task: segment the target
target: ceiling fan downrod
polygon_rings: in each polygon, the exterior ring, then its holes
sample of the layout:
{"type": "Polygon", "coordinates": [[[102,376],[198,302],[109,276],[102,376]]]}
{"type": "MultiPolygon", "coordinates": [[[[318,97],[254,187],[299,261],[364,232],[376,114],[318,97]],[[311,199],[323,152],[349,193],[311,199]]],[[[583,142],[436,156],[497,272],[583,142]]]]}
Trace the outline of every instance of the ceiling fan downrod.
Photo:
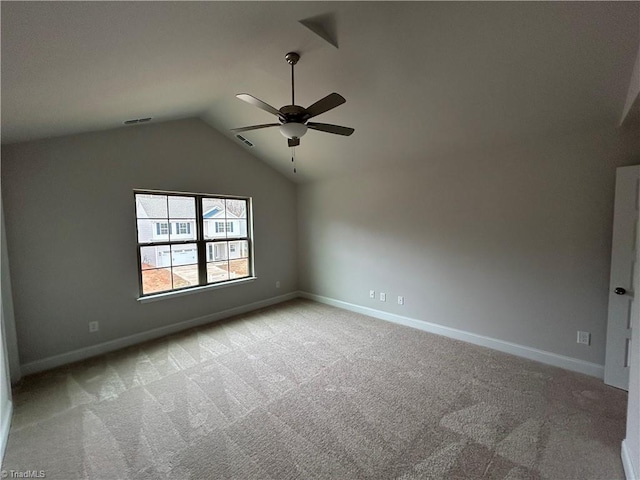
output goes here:
{"type": "Polygon", "coordinates": [[[294,68],[300,58],[299,54],[295,52],[290,52],[285,55],[286,60],[291,66],[291,77],[292,99],[292,105],[295,105],[295,100],[294,77],[294,68]]]}

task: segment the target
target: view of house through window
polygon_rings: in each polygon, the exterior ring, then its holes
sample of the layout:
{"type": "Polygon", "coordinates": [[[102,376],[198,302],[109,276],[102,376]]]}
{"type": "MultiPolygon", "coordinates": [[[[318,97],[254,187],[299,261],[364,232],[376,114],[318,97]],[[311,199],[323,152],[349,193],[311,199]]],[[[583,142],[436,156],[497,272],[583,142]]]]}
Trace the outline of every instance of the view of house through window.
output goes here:
{"type": "Polygon", "coordinates": [[[252,276],[250,225],[250,200],[246,198],[234,198],[212,195],[177,193],[164,193],[135,191],[135,198],[141,295],[146,295],[230,281],[252,276]]]}

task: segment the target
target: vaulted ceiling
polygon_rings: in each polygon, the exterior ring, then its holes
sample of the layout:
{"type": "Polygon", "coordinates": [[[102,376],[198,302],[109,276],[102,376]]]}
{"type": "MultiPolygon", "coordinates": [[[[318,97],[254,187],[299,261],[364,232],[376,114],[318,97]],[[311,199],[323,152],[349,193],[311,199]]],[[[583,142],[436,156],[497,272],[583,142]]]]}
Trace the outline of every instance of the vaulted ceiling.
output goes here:
{"type": "Polygon", "coordinates": [[[294,180],[305,181],[370,167],[425,161],[430,157],[494,145],[599,126],[615,126],[620,119],[640,39],[640,6],[639,2],[497,3],[469,2],[1,2],[2,38],[2,143],[8,143],[120,127],[126,119],[153,117],[153,122],[198,115],[236,143],[294,180]],[[230,128],[274,121],[274,117],[235,98],[236,93],[247,92],[278,108],[290,102],[290,68],[283,58],[288,51],[298,51],[302,57],[296,68],[296,103],[307,106],[331,92],[339,92],[348,102],[315,120],[356,128],[351,138],[309,131],[296,150],[297,176],[291,172],[291,151],[276,127],[242,134],[255,145],[249,148],[236,139],[230,128]],[[302,24],[310,22],[319,35],[302,24]]]}

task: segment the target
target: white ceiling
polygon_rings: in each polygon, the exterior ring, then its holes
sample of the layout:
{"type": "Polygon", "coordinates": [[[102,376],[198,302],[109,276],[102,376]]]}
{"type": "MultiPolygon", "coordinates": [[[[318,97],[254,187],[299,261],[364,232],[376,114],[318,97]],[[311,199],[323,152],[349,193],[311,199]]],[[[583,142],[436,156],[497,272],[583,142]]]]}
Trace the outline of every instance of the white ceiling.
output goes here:
{"type": "Polygon", "coordinates": [[[467,153],[487,145],[599,126],[614,126],[619,121],[640,39],[640,2],[507,3],[395,2],[1,2],[2,94],[2,143],[8,143],[121,126],[124,120],[151,116],[156,121],[198,115],[240,145],[229,128],[272,122],[276,118],[235,98],[236,93],[247,92],[278,108],[290,102],[290,68],[283,56],[292,49],[303,56],[296,68],[296,103],[307,106],[331,92],[343,94],[347,103],[314,119],[356,128],[351,138],[309,131],[296,150],[297,176],[291,173],[291,151],[276,128],[247,132],[243,135],[256,145],[249,151],[297,181],[312,180],[353,170],[427,159],[459,149],[467,153]],[[337,49],[298,22],[317,16],[328,16],[327,30],[336,37],[337,49]]]}

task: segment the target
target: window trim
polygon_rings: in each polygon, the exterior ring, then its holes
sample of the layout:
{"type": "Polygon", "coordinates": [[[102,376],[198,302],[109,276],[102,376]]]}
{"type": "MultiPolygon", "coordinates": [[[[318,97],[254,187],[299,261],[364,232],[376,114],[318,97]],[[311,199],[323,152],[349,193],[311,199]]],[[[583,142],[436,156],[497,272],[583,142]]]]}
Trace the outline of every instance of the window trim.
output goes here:
{"type": "Polygon", "coordinates": [[[239,279],[235,279],[224,282],[213,283],[203,286],[185,287],[185,288],[169,291],[164,291],[137,297],[137,301],[141,303],[149,303],[161,300],[199,293],[206,291],[236,286],[252,282],[259,278],[255,276],[245,277],[239,279]]]}
{"type": "MultiPolygon", "coordinates": [[[[254,255],[253,206],[251,197],[215,194],[139,189],[133,189],[134,207],[133,211],[135,224],[138,280],[138,301],[143,303],[168,298],[246,283],[258,279],[255,272],[254,255]],[[195,203],[195,239],[158,240],[140,243],[138,233],[138,219],[136,209],[137,203],[136,198],[138,194],[192,197],[195,203]],[[199,284],[184,287],[145,294],[143,292],[143,285],[141,255],[141,247],[166,245],[171,246],[190,243],[196,244],[197,261],[199,284]],[[242,200],[246,202],[246,215],[247,229],[246,236],[220,239],[206,238],[204,229],[205,221],[202,209],[202,200],[208,198],[231,200],[242,200]],[[211,263],[208,259],[207,243],[227,241],[240,240],[246,241],[248,246],[247,257],[249,272],[247,277],[237,278],[207,283],[207,264],[211,263]]],[[[170,230],[172,221],[168,218],[167,222],[170,230]]],[[[226,217],[223,222],[227,221],[226,217]]]]}

